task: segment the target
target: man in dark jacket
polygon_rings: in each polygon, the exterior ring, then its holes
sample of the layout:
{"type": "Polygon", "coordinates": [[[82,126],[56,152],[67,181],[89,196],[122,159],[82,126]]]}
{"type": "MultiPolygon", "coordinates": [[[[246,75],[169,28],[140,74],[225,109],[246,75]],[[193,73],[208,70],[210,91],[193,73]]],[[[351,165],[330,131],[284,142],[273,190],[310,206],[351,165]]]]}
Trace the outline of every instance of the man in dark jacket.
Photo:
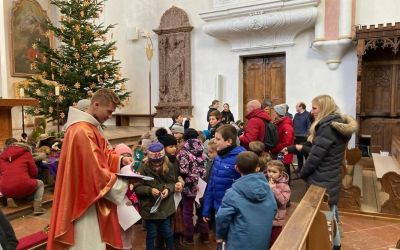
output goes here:
{"type": "Polygon", "coordinates": [[[257,100],[252,100],[247,103],[246,108],[247,113],[246,118],[248,119],[247,124],[245,127],[243,135],[239,137],[241,145],[247,149],[249,148],[249,143],[253,141],[264,141],[265,128],[264,119],[270,123],[271,119],[264,110],[261,109],[261,103],[257,100]]]}
{"type": "MultiPolygon", "coordinates": [[[[306,110],[306,105],[302,102],[301,102],[296,105],[296,113],[293,119],[293,124],[295,136],[295,140],[294,143],[297,144],[301,144],[306,142],[309,131],[311,125],[310,114],[311,113],[306,110]]],[[[297,152],[298,171],[299,171],[303,168],[304,159],[307,159],[308,154],[304,154],[301,152],[297,152]]]]}

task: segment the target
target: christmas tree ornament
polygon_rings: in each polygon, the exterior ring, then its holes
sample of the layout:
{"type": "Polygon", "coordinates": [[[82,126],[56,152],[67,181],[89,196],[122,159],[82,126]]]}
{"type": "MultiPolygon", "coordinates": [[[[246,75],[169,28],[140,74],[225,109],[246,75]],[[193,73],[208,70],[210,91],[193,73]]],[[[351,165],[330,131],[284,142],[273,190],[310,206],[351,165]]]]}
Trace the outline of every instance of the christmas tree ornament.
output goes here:
{"type": "Polygon", "coordinates": [[[80,88],[81,84],[78,82],[77,81],[74,85],[75,88],[78,89],[80,88]]]}

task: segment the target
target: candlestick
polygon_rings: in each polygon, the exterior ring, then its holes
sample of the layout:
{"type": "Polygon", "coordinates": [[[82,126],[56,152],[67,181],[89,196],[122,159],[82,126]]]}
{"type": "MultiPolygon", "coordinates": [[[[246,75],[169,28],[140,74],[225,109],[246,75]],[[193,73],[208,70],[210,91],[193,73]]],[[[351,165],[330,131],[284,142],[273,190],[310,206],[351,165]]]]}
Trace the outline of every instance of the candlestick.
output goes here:
{"type": "Polygon", "coordinates": [[[55,86],[55,95],[58,96],[60,95],[60,87],[59,86],[55,86]]]}
{"type": "Polygon", "coordinates": [[[24,97],[24,88],[20,88],[19,92],[20,98],[24,97]]]}

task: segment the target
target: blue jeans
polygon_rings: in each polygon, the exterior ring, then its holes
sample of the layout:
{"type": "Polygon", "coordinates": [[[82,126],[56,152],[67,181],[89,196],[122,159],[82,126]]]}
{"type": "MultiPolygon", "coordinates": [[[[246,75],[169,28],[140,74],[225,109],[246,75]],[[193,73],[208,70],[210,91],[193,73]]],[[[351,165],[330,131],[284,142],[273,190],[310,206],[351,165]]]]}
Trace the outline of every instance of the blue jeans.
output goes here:
{"type": "Polygon", "coordinates": [[[171,221],[169,216],[168,218],[160,220],[146,220],[147,235],[146,238],[146,249],[149,250],[154,250],[154,242],[157,236],[157,232],[160,231],[166,243],[168,250],[173,250],[174,248],[174,244],[173,233],[171,227],[171,221]]]}
{"type": "Polygon", "coordinates": [[[339,215],[338,210],[336,205],[331,205],[330,208],[334,218],[337,224],[335,236],[333,240],[333,246],[340,246],[341,244],[341,237],[339,227],[340,220],[339,222],[339,215]]]}

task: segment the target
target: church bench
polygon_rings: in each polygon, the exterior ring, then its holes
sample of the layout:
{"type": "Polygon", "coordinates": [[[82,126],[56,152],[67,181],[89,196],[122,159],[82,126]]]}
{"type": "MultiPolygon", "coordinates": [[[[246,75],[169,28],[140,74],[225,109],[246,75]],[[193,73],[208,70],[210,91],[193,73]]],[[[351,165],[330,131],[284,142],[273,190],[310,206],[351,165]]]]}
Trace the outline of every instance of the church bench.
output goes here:
{"type": "Polygon", "coordinates": [[[131,117],[132,119],[139,118],[145,118],[149,119],[150,117],[150,126],[153,127],[154,127],[154,116],[155,118],[156,114],[150,114],[152,115],[146,114],[141,114],[123,113],[112,114],[115,118],[116,122],[116,126],[130,126],[131,117]]]}
{"type": "Polygon", "coordinates": [[[400,148],[400,139],[397,135],[392,138],[392,146],[391,150],[392,154],[391,156],[383,156],[374,152],[372,155],[375,169],[378,188],[381,192],[384,192],[388,194],[388,199],[386,200],[382,199],[382,196],[380,192],[378,196],[380,208],[380,212],[392,214],[400,214],[400,156],[399,152],[400,148]]]}
{"type": "Polygon", "coordinates": [[[333,224],[331,220],[327,220],[328,216],[324,215],[329,211],[329,207],[325,200],[325,189],[317,186],[311,185],[295,210],[287,222],[279,236],[270,250],[279,250],[283,249],[288,250],[302,249],[307,250],[311,250],[332,249],[331,239],[333,238],[333,224]]]}
{"type": "Polygon", "coordinates": [[[362,155],[361,150],[357,148],[351,149],[346,149],[346,164],[343,164],[342,168],[343,176],[342,181],[341,192],[339,200],[338,207],[342,209],[360,210],[361,206],[361,199],[363,195],[363,165],[358,164],[361,159],[362,155]]]}

